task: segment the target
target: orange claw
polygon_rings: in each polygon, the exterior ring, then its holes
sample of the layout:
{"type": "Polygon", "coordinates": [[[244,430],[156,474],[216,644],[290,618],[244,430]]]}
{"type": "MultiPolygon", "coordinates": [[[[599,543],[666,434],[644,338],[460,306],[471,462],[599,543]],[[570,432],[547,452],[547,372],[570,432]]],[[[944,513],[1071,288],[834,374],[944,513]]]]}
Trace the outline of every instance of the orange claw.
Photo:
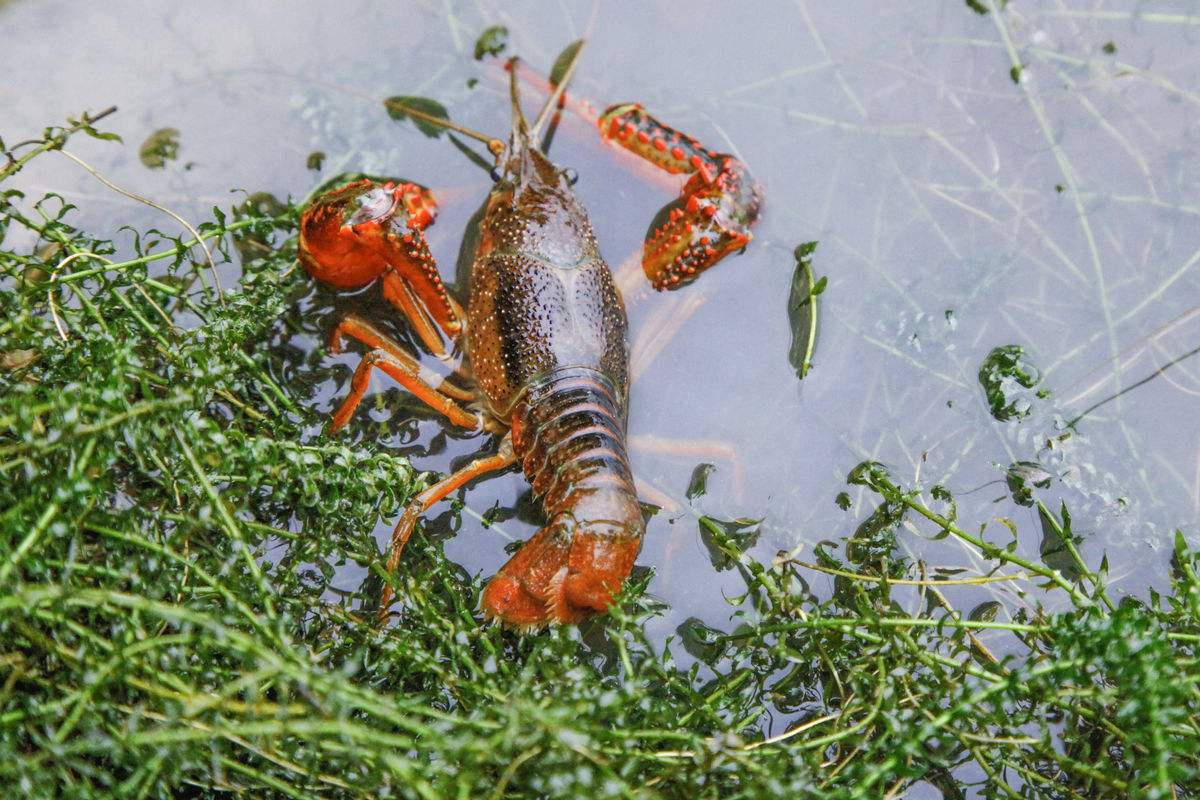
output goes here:
{"type": "Polygon", "coordinates": [[[730,253],[745,247],[753,237],[749,229],[757,221],[762,205],[761,190],[742,162],[730,155],[716,153],[703,147],[699,142],[659,122],[635,102],[611,106],[597,122],[602,137],[623,147],[672,174],[690,174],[679,198],[663,209],[667,219],[647,234],[643,250],[643,270],[655,288],[660,290],[684,286],[730,253]]]}
{"type": "Polygon", "coordinates": [[[308,205],[300,220],[299,260],[312,276],[335,288],[349,289],[362,287],[382,276],[385,283],[385,297],[396,306],[403,307],[411,300],[451,340],[463,330],[460,310],[446,291],[422,230],[433,222],[438,207],[429,190],[414,183],[378,183],[369,179],[362,179],[326,193],[308,205]]]}

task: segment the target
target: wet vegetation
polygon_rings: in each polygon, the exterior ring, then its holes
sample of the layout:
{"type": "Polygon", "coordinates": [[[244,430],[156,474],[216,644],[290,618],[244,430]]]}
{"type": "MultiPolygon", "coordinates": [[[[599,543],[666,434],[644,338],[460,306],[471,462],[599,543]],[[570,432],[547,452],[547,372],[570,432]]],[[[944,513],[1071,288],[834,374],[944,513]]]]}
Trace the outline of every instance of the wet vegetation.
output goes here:
{"type": "MultiPolygon", "coordinates": [[[[1014,465],[1005,478],[1015,497],[1038,508],[1043,530],[1027,533],[1008,520],[959,519],[954,497],[940,485],[905,484],[871,461],[854,468],[836,502],[865,521],[807,554],[747,552],[758,542],[758,522],[695,516],[695,533],[717,570],[737,572],[745,589],[723,629],[691,619],[664,643],[644,632],[661,608],[636,580],[611,616],[523,637],[482,623],[476,609],[481,582],[445,558],[439,542],[416,535],[396,576],[388,575],[372,531],[421,485],[406,460],[365,443],[352,446],[304,432],[320,421],[300,387],[282,379],[299,355],[279,346],[279,330],[309,283],[294,261],[297,207],[263,197],[221,210],[192,233],[79,230],[72,206],[56,195],[34,197],[0,186],[0,778],[22,796],[95,797],[828,797],[965,796],[1051,798],[1200,798],[1200,556],[1176,535],[1170,591],[1116,601],[1107,591],[1108,565],[1086,563],[1076,548],[1069,510],[1040,503],[1037,465],[1014,465]],[[930,567],[904,546],[915,537],[951,545],[958,561],[930,567]],[[348,562],[370,570],[363,592],[344,597],[331,585],[334,568],[348,562]],[[387,580],[404,602],[395,624],[378,629],[372,604],[387,580]],[[237,283],[220,287],[214,275],[234,263],[237,283]],[[1041,552],[1021,546],[1041,534],[1041,552]]],[[[997,349],[980,368],[980,389],[997,418],[1019,417],[1037,397],[1038,372],[1012,347],[997,349]]],[[[0,180],[93,128],[85,118],[4,154],[0,180]]],[[[808,332],[818,293],[805,249],[792,306],[808,332]]],[[[808,369],[814,340],[802,338],[791,356],[798,372],[808,369]]],[[[702,497],[708,470],[697,469],[687,496],[702,497]]]]}

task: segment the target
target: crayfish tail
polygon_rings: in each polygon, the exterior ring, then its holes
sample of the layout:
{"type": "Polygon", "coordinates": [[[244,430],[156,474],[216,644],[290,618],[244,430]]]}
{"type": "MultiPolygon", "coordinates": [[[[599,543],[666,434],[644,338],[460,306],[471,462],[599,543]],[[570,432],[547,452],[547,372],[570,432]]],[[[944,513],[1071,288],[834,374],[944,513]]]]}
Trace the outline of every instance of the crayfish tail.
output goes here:
{"type": "Polygon", "coordinates": [[[640,549],[645,525],[628,465],[624,438],[624,405],[603,373],[588,368],[571,368],[549,375],[530,388],[517,410],[513,447],[550,520],[499,570],[484,592],[482,603],[484,614],[516,627],[535,627],[549,623],[574,623],[608,609],[630,573],[640,549]]]}
{"type": "Polygon", "coordinates": [[[642,543],[641,535],[625,529],[616,532],[610,524],[601,525],[599,530],[588,530],[579,525],[557,521],[539,530],[498,572],[485,588],[481,604],[485,616],[519,629],[533,629],[548,624],[574,624],[607,610],[632,570],[642,543]]]}

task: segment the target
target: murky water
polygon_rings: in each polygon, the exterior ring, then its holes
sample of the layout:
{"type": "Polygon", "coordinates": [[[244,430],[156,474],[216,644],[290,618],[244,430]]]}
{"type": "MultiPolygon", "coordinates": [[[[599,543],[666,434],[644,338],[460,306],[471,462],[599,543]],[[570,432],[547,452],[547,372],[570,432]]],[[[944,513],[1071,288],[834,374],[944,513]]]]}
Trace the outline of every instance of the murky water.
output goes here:
{"type": "MultiPolygon", "coordinates": [[[[601,9],[571,3],[293,4],[268,9],[229,2],[190,7],[10,2],[0,6],[7,59],[0,94],[0,135],[11,144],[86,108],[121,107],[105,126],[126,138],[126,147],[81,139],[70,147],[115,181],[197,221],[238,200],[231,188],[303,198],[316,184],[345,169],[407,177],[438,190],[443,210],[429,238],[448,280],[454,276],[462,231],[489,188],[488,176],[453,147],[388,119],[380,100],[397,94],[435,97],[463,124],[502,134],[508,121],[500,69],[470,55],[478,33],[497,23],[510,28],[510,51],[544,74],[563,45],[585,33],[590,38],[574,86],[598,106],[634,99],[714,149],[738,153],[764,184],[768,206],[751,247],[678,293],[628,292],[634,339],[666,318],[677,330],[652,360],[642,360],[630,411],[634,470],[669,508],[652,518],[641,562],[657,571],[650,590],[670,606],[658,628],[665,635],[691,615],[725,626],[741,584],[735,571],[715,572],[697,532],[696,514],[764,519],[756,553],[763,557],[849,536],[872,509],[871,498],[852,490],[849,511],[834,503],[849,469],[866,458],[881,461],[904,483],[947,486],[967,527],[1005,517],[1017,523],[1025,552],[1037,554],[1042,530],[1035,510],[1016,502],[1003,479],[1015,461],[1044,485],[1033,492],[1054,510],[1065,499],[1089,563],[1108,553],[1117,595],[1164,582],[1175,527],[1197,544],[1200,509],[1200,359],[1187,360],[1200,343],[1200,10],[1195,3],[1011,3],[1004,15],[979,15],[963,4],[760,3],[753,14],[679,3],[601,9]],[[797,243],[818,239],[813,269],[828,278],[813,369],[801,383],[787,358],[791,340],[787,308],[797,243]],[[1019,414],[1000,422],[989,409],[977,372],[993,347],[1016,344],[1039,371],[1046,397],[1022,389],[1019,414]],[[179,158],[156,172],[138,162],[137,143],[164,126],[180,130],[179,158]],[[707,494],[689,504],[683,494],[698,462],[715,463],[707,494]],[[305,166],[313,150],[326,153],[319,173],[305,166]]],[[[672,183],[648,178],[632,157],[600,146],[592,130],[568,119],[553,142],[552,156],[581,175],[577,190],[590,211],[606,258],[616,267],[635,256],[652,215],[673,196],[672,183]]],[[[446,503],[431,513],[429,529],[466,570],[489,574],[503,561],[506,542],[528,536],[538,525],[521,476],[509,473],[470,486],[461,516],[446,503]],[[485,530],[477,519],[495,509],[499,524],[485,530]]],[[[449,430],[382,379],[345,436],[378,439],[432,471],[468,460],[486,442],[449,430]]],[[[339,314],[362,303],[383,312],[372,289],[353,299],[312,290],[279,336],[297,355],[283,378],[312,386],[311,405],[328,412],[342,395],[356,356],[324,356],[321,340],[339,314]]],[[[30,193],[55,190],[81,206],[80,223],[96,232],[166,223],[107,190],[65,159],[45,158],[16,181],[30,193]]],[[[956,545],[904,534],[903,547],[932,565],[971,567],[971,555],[956,545]]],[[[337,576],[340,588],[355,591],[363,575],[350,568],[337,576]]]]}

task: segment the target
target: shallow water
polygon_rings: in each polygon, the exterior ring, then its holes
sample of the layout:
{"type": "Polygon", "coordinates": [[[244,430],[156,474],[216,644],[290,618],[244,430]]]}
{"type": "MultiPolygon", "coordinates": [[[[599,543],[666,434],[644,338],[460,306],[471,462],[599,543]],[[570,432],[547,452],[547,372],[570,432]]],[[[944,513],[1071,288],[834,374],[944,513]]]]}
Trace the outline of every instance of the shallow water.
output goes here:
{"type": "MultiPolygon", "coordinates": [[[[450,144],[389,120],[379,101],[394,94],[436,97],[459,123],[502,134],[508,117],[502,74],[494,62],[476,62],[470,54],[478,34],[494,23],[510,28],[509,50],[544,74],[563,45],[586,33],[589,44],[576,74],[575,89],[599,106],[634,99],[714,149],[738,153],[764,185],[768,206],[751,247],[676,294],[628,291],[634,342],[661,315],[679,328],[637,379],[630,409],[630,436],[670,441],[633,449],[634,472],[678,507],[653,516],[640,563],[656,570],[649,590],[669,606],[656,630],[664,636],[690,616],[725,628],[742,585],[735,570],[716,572],[700,540],[695,515],[762,518],[759,557],[845,538],[872,512],[872,497],[844,483],[850,468],[867,458],[882,461],[903,484],[944,485],[954,494],[965,527],[1009,517],[1021,532],[1022,551],[1037,554],[1042,532],[1036,510],[1016,502],[1003,480],[1009,464],[1026,461],[1049,484],[1033,491],[1052,510],[1067,502],[1088,563],[1108,555],[1117,596],[1165,582],[1174,528],[1200,545],[1200,360],[1183,358],[1200,344],[1200,63],[1194,56],[1200,21],[1195,3],[1011,3],[999,17],[951,1],[920,15],[900,4],[800,2],[760,6],[754,15],[682,4],[606,9],[592,19],[591,4],[448,3],[411,6],[293,3],[288,14],[224,2],[197,9],[14,2],[0,5],[8,63],[0,94],[0,135],[10,144],[82,110],[121,107],[102,127],[122,134],[126,146],[79,139],[70,148],[120,185],[168,205],[195,223],[241,199],[230,188],[303,198],[319,183],[345,169],[407,177],[438,190],[443,210],[429,237],[447,279],[453,279],[463,231],[491,182],[450,144]],[[818,240],[813,269],[828,278],[813,369],[801,383],[787,359],[791,338],[787,309],[797,243],[818,240]],[[1021,345],[1050,395],[1019,391],[1024,417],[995,420],[976,376],[993,347],[1021,345]],[[164,126],[180,130],[179,158],[152,172],[138,162],[137,144],[164,126]],[[716,463],[706,494],[691,503],[683,496],[697,463],[716,463]],[[322,171],[305,167],[310,152],[326,153],[322,171]],[[847,489],[854,504],[844,512],[834,499],[847,489]]],[[[678,185],[648,177],[631,156],[602,147],[588,127],[568,118],[553,141],[552,157],[575,170],[606,258],[615,267],[636,256],[649,221],[678,185]]],[[[470,486],[460,515],[446,503],[430,513],[428,530],[466,570],[489,575],[505,558],[504,545],[537,529],[521,475],[505,474],[470,486]],[[477,518],[495,508],[499,523],[485,530],[477,518]]],[[[282,378],[305,386],[313,409],[328,413],[341,396],[357,357],[324,355],[321,340],[343,311],[363,306],[386,314],[372,289],[347,299],[314,288],[279,329],[279,347],[292,349],[282,378]]],[[[345,436],[380,440],[426,469],[444,471],[480,450],[482,440],[448,430],[382,378],[345,436]]],[[[79,224],[96,232],[168,223],[107,190],[65,159],[43,158],[15,181],[30,194],[56,190],[81,207],[79,224]]],[[[962,547],[906,532],[901,547],[934,566],[971,567],[975,561],[962,547]]],[[[337,576],[338,588],[356,592],[364,574],[350,567],[337,576]]]]}

